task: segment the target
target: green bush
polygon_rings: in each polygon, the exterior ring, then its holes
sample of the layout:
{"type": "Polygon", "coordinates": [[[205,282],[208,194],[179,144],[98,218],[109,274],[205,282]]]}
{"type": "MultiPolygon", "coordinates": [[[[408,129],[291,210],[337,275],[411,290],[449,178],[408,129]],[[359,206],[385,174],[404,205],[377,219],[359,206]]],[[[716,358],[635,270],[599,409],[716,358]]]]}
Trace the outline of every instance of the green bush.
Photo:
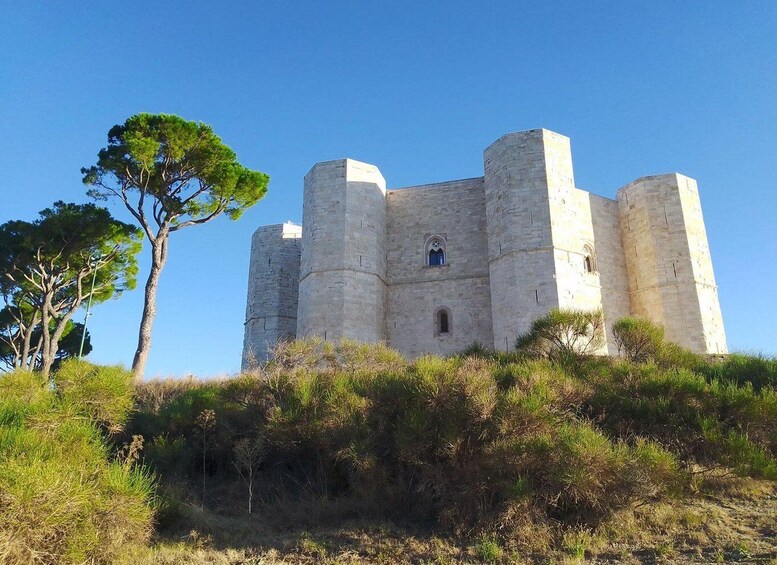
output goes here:
{"type": "Polygon", "coordinates": [[[625,317],[616,321],[612,328],[614,338],[620,354],[633,362],[644,362],[655,358],[659,352],[664,342],[664,328],[642,318],[625,317]]]}
{"type": "Polygon", "coordinates": [[[140,393],[140,398],[167,397],[153,414],[142,409],[134,418],[128,431],[145,435],[149,446],[146,460],[165,477],[185,477],[193,494],[204,471],[213,484],[233,485],[236,499],[241,486],[232,464],[234,446],[244,439],[259,436],[267,448],[260,469],[259,498],[272,505],[274,499],[288,504],[289,498],[359,499],[361,511],[372,515],[406,517],[434,521],[457,530],[489,522],[499,513],[531,499],[553,516],[587,523],[597,521],[637,499],[663,495],[679,482],[676,461],[656,444],[640,443],[634,447],[608,438],[587,420],[585,411],[592,393],[591,385],[546,360],[502,363],[483,357],[443,358],[428,356],[411,363],[385,364],[375,371],[375,355],[359,353],[360,362],[321,362],[305,344],[288,344],[289,349],[306,352],[302,363],[270,366],[262,377],[249,376],[183,389],[172,395],[140,393]],[[209,448],[203,468],[195,419],[204,408],[215,411],[214,448],[209,448]],[[650,453],[663,464],[648,465],[650,453]]]}
{"type": "Polygon", "coordinates": [[[475,552],[479,560],[488,563],[497,563],[502,557],[503,551],[496,539],[492,537],[484,536],[479,540],[475,546],[475,552]]]}
{"type": "Polygon", "coordinates": [[[701,375],[685,369],[665,369],[653,364],[616,366],[609,375],[600,375],[589,409],[594,417],[600,419],[604,428],[616,436],[627,437],[636,434],[670,445],[683,459],[709,465],[721,464],[734,468],[739,474],[775,479],[775,457],[777,453],[777,395],[773,389],[763,389],[756,392],[749,383],[744,386],[714,380],[710,383],[701,375]]]}
{"type": "Polygon", "coordinates": [[[601,310],[592,311],[552,309],[548,314],[535,320],[527,333],[519,336],[516,340],[516,350],[532,357],[543,357],[558,361],[568,360],[573,361],[585,356],[593,354],[600,350],[605,343],[604,324],[604,318],[601,310]]]}
{"type": "Polygon", "coordinates": [[[79,359],[71,359],[63,362],[55,374],[53,380],[63,404],[88,416],[94,421],[113,431],[121,430],[133,405],[134,385],[126,370],[119,366],[98,366],[79,359]]]}
{"type": "Polygon", "coordinates": [[[766,388],[777,389],[777,359],[760,356],[753,356],[738,354],[730,354],[722,361],[705,363],[698,366],[698,370],[710,381],[715,380],[742,385],[751,384],[756,391],[766,388]]]}
{"type": "Polygon", "coordinates": [[[102,430],[105,425],[115,430],[126,417],[131,402],[132,378],[130,373],[114,368],[99,368],[80,361],[63,364],[62,381],[57,374],[54,382],[67,383],[61,388],[52,386],[38,374],[16,371],[0,377],[0,548],[0,562],[80,563],[84,562],[109,563],[128,545],[146,542],[151,532],[152,509],[150,505],[153,480],[147,472],[133,464],[133,459],[112,459],[102,430]]]}
{"type": "Polygon", "coordinates": [[[328,503],[348,517],[413,519],[462,532],[521,523],[527,531],[539,532],[541,524],[560,523],[586,529],[636,502],[684,494],[692,483],[687,470],[691,465],[727,466],[742,475],[772,478],[777,447],[777,392],[703,375],[704,361],[680,348],[660,348],[653,361],[640,362],[574,353],[531,358],[527,355],[483,355],[480,351],[445,359],[428,355],[409,363],[384,347],[316,342],[285,343],[282,359],[253,374],[220,381],[153,382],[140,385],[139,410],[130,421],[127,436],[141,433],[147,441],[146,461],[183,497],[200,503],[203,475],[213,491],[206,504],[225,512],[244,512],[245,487],[234,468],[235,446],[247,441],[261,442],[264,448],[256,485],[259,510],[290,516],[289,520],[313,520],[328,503]],[[197,422],[202,412],[212,410],[215,418],[206,450],[197,422]]]}

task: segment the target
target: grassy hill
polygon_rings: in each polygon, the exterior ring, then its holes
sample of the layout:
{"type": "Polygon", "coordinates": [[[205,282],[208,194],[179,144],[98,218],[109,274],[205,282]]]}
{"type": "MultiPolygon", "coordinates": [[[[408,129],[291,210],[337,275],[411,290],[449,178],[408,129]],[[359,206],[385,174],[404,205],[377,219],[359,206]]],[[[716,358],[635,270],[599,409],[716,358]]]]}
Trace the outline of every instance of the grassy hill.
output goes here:
{"type": "Polygon", "coordinates": [[[138,391],[138,410],[129,423],[128,432],[146,437],[145,462],[159,474],[162,505],[158,532],[163,540],[183,540],[184,549],[162,544],[150,562],[194,548],[216,562],[229,562],[229,554],[295,561],[491,561],[597,558],[610,560],[693,559],[707,561],[777,557],[775,483],[777,479],[777,364],[774,360],[736,355],[712,361],[672,347],[641,362],[586,356],[499,355],[478,349],[454,358],[426,357],[410,362],[384,346],[307,341],[286,345],[277,352],[277,361],[260,372],[218,382],[186,381],[147,382],[138,391]],[[237,469],[254,468],[252,515],[248,515],[248,488],[237,469]],[[255,459],[245,460],[246,445],[255,447],[255,459]]]}
{"type": "MultiPolygon", "coordinates": [[[[32,388],[48,400],[25,413],[20,375],[1,376],[0,387],[17,390],[13,406],[0,413],[0,496],[21,508],[35,499],[23,499],[10,470],[27,456],[28,449],[8,437],[12,430],[49,435],[60,447],[44,453],[66,460],[73,444],[50,426],[53,420],[72,417],[89,427],[91,477],[122,472],[122,482],[98,481],[79,517],[105,511],[98,501],[116,500],[118,483],[125,501],[112,510],[154,508],[154,535],[149,546],[150,516],[131,510],[133,520],[107,520],[107,524],[127,524],[128,532],[120,548],[108,542],[118,534],[92,526],[91,543],[80,554],[72,549],[77,529],[60,531],[62,543],[49,547],[40,562],[214,563],[273,562],[572,562],[584,559],[601,562],[721,562],[777,559],[777,360],[737,355],[713,361],[667,345],[635,361],[555,352],[536,347],[522,353],[498,354],[476,348],[455,358],[426,357],[410,362],[385,346],[301,341],[279,347],[275,361],[257,372],[219,381],[176,380],[143,382],[134,392],[135,409],[127,416],[126,391],[95,379],[58,376],[53,387],[32,388]],[[148,487],[149,473],[155,477],[154,499],[148,487]]],[[[0,551],[12,546],[26,515],[19,510],[17,522],[0,519],[0,551]]],[[[76,479],[71,471],[36,488],[55,490],[76,479]]],[[[28,541],[29,552],[48,541],[39,537],[28,541]]]]}

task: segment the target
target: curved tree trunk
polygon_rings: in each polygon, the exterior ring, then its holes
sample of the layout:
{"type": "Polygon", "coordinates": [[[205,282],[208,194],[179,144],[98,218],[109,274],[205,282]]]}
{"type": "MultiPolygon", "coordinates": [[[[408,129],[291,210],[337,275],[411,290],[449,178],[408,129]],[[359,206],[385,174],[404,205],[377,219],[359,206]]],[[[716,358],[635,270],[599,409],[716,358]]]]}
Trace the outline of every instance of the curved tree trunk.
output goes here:
{"type": "Polygon", "coordinates": [[[160,234],[152,245],[152,266],[145,286],[144,307],[140,326],[137,349],[134,358],[132,368],[136,382],[142,380],[151,344],[152,327],[156,314],[156,297],[159,278],[166,261],[167,253],[168,234],[160,234]]]}

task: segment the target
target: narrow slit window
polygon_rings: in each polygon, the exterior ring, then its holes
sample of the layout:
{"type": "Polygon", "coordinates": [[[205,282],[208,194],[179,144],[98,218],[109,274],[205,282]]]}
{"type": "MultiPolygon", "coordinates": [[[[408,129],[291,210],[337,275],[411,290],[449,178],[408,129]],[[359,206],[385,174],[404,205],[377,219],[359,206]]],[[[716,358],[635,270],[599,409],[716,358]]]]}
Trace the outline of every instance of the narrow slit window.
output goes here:
{"type": "Polygon", "coordinates": [[[596,255],[593,246],[590,244],[585,244],[583,252],[584,273],[597,273],[596,255]]]}
{"type": "Polygon", "coordinates": [[[439,314],[439,334],[445,334],[449,333],[449,320],[448,313],[442,310],[439,314]]]}

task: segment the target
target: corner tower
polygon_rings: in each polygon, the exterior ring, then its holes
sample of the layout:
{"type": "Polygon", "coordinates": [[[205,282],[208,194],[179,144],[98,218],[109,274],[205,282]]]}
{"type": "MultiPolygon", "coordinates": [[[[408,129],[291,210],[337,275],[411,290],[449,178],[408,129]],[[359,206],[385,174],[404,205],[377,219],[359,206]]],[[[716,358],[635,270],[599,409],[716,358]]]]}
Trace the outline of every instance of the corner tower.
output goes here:
{"type": "Polygon", "coordinates": [[[517,335],[528,330],[532,322],[552,308],[591,310],[602,308],[602,296],[600,276],[594,265],[595,236],[588,194],[575,188],[569,137],[544,129],[506,134],[484,151],[486,208],[492,308],[495,347],[510,350],[517,335]]]}
{"type": "Polygon", "coordinates": [[[617,197],[620,213],[632,312],[664,326],[667,339],[699,353],[727,353],[727,347],[711,259],[696,181],[683,175],[673,173],[641,178],[618,190],[617,197]]]}
{"type": "Polygon", "coordinates": [[[242,370],[249,370],[258,363],[267,362],[269,350],[280,340],[294,339],[296,335],[298,292],[301,246],[301,227],[290,223],[259,227],[252,236],[248,291],[242,362],[242,370]]]}
{"type": "Polygon", "coordinates": [[[385,340],[386,284],[386,182],[376,166],[349,159],[317,163],[304,178],[303,233],[299,290],[297,333],[300,337],[316,335],[328,340],[347,338],[368,342],[385,340]]]}

